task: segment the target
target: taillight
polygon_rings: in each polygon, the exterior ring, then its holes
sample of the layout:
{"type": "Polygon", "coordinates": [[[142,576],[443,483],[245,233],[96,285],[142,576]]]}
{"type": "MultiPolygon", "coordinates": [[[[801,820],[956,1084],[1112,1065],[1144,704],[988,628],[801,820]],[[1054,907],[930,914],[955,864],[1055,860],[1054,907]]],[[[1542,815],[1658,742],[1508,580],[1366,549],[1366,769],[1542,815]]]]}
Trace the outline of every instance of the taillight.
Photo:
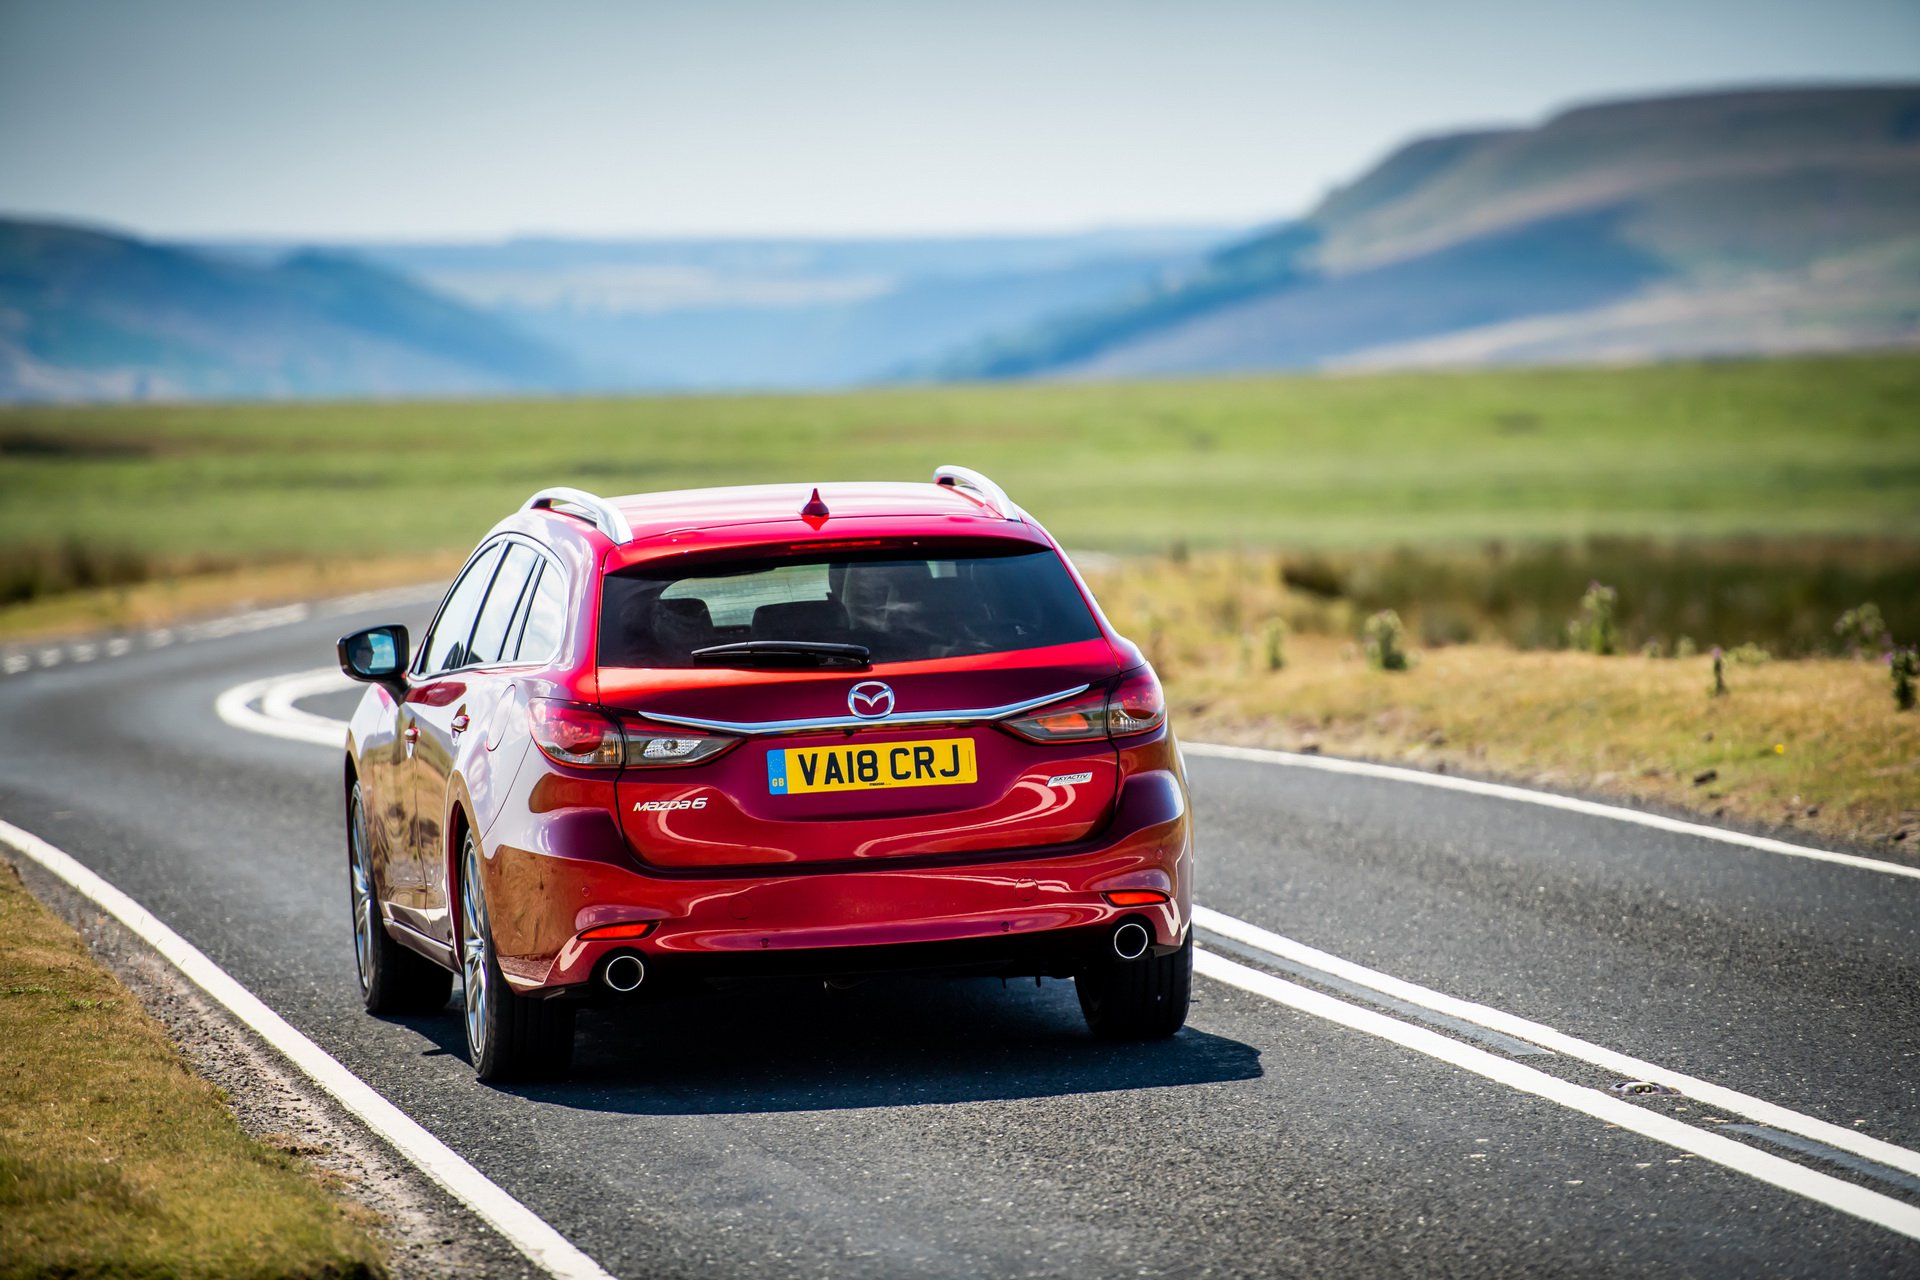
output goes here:
{"type": "Polygon", "coordinates": [[[650,726],[629,723],[626,727],[626,766],[631,767],[653,767],[685,765],[709,759],[719,754],[737,742],[736,738],[687,730],[665,730],[650,726]]]}
{"type": "Polygon", "coordinates": [[[1163,725],[1167,715],[1164,693],[1151,668],[1143,667],[1132,674],[1122,678],[1109,697],[1107,715],[1108,729],[1111,736],[1120,737],[1148,732],[1163,725]]]}
{"type": "Polygon", "coordinates": [[[1121,678],[1111,690],[1097,690],[1029,716],[1003,722],[1008,729],[1034,742],[1085,741],[1136,735],[1157,729],[1167,721],[1163,690],[1150,668],[1142,668],[1121,678]]]}
{"type": "Polygon", "coordinates": [[[531,698],[528,703],[531,737],[543,752],[557,762],[579,767],[619,767],[624,759],[623,739],[620,729],[610,718],[590,708],[549,699],[531,698]]]}
{"type": "Polygon", "coordinates": [[[1107,735],[1107,694],[1103,691],[1094,691],[1062,704],[1057,704],[1033,715],[1004,722],[1006,727],[1019,735],[1038,742],[1060,742],[1104,739],[1107,735]]]}

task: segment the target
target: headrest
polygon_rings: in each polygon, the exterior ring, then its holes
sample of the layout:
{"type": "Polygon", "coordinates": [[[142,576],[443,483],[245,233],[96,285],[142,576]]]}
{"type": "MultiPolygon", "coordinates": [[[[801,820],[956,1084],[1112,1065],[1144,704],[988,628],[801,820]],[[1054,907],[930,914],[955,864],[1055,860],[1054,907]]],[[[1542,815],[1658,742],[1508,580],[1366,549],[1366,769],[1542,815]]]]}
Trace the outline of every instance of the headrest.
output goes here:
{"type": "Polygon", "coordinates": [[[805,600],[764,605],[755,609],[751,623],[751,638],[820,641],[831,642],[843,640],[849,628],[847,610],[837,602],[826,600],[805,600]]]}

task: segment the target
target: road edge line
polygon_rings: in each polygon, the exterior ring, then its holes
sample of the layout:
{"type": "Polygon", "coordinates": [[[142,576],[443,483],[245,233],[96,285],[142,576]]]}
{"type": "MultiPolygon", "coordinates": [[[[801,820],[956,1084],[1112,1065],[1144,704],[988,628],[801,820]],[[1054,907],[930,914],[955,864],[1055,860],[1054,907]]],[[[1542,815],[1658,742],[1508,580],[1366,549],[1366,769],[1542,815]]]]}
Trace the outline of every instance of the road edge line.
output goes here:
{"type": "Polygon", "coordinates": [[[1731,1139],[1557,1077],[1433,1031],[1327,995],[1196,948],[1194,972],[1298,1011],[1388,1041],[1482,1077],[1691,1154],[1774,1187],[1920,1241],[1920,1208],[1731,1139]]]}
{"type": "Polygon", "coordinates": [[[125,926],[380,1137],[401,1156],[499,1232],[514,1248],[556,1280],[613,1280],[609,1273],[538,1215],[491,1180],[274,1011],[198,949],[122,891],[48,841],[0,819],[0,841],[37,864],[125,926]]]}
{"type": "Polygon", "coordinates": [[[1920,867],[1807,846],[1643,811],[1507,784],[1481,781],[1396,766],[1263,748],[1183,742],[1180,749],[1188,755],[1272,764],[1395,781],[1513,801],[1614,820],[1762,851],[1920,879],[1920,867]]]}

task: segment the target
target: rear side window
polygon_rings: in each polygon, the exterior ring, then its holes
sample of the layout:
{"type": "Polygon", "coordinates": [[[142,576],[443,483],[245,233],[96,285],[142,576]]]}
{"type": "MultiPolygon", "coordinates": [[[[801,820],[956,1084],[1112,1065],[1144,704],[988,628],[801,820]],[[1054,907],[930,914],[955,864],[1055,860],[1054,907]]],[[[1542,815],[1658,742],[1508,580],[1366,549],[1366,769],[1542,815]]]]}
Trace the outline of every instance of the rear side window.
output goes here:
{"type": "Polygon", "coordinates": [[[519,640],[517,651],[518,660],[524,662],[544,662],[554,654],[562,637],[565,620],[565,582],[561,572],[552,564],[544,561],[533,587],[531,602],[519,640]]]}
{"type": "Polygon", "coordinates": [[[530,574],[539,558],[532,549],[518,542],[509,544],[503,561],[479,615],[469,647],[469,664],[489,664],[512,659],[504,650],[509,632],[518,615],[530,574]]]}
{"type": "Polygon", "coordinates": [[[479,609],[501,555],[501,546],[496,544],[483,552],[469,567],[452,589],[424,646],[420,672],[424,675],[433,675],[469,665],[471,661],[469,645],[479,609]]]}
{"type": "Polygon", "coordinates": [[[1060,559],[1051,551],[1020,548],[1007,554],[975,548],[961,554],[905,557],[892,553],[665,567],[644,565],[604,578],[599,651],[600,666],[691,667],[695,649],[747,640],[803,640],[866,645],[874,663],[914,661],[1034,648],[1098,638],[1098,626],[1060,559]]]}

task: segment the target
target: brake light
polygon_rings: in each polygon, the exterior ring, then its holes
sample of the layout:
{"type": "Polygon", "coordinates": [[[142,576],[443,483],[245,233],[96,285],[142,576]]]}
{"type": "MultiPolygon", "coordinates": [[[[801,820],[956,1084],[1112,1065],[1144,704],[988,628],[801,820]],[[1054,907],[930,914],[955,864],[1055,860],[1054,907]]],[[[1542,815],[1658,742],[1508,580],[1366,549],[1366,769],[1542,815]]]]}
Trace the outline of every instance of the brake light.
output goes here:
{"type": "Polygon", "coordinates": [[[1165,695],[1151,669],[1143,667],[1124,677],[1110,690],[1097,690],[1043,710],[1036,714],[1004,722],[1006,728],[1027,739],[1044,743],[1082,741],[1131,736],[1153,731],[1166,723],[1165,695]]]}
{"type": "Polygon", "coordinates": [[[663,730],[650,726],[630,723],[625,727],[626,743],[625,763],[629,767],[653,767],[685,765],[710,759],[735,744],[740,739],[688,730],[663,730]]]}
{"type": "Polygon", "coordinates": [[[1167,715],[1164,693],[1151,668],[1143,667],[1131,675],[1123,678],[1110,695],[1107,712],[1108,731],[1113,738],[1149,732],[1164,725],[1167,715]]]}
{"type": "Polygon", "coordinates": [[[1154,890],[1122,890],[1106,892],[1102,895],[1112,906],[1137,906],[1162,905],[1170,901],[1168,893],[1154,890]]]}
{"type": "Polygon", "coordinates": [[[531,736],[545,755],[560,763],[581,767],[605,768],[621,766],[624,757],[623,740],[619,727],[608,717],[590,708],[549,699],[531,698],[528,703],[531,736]]]}

